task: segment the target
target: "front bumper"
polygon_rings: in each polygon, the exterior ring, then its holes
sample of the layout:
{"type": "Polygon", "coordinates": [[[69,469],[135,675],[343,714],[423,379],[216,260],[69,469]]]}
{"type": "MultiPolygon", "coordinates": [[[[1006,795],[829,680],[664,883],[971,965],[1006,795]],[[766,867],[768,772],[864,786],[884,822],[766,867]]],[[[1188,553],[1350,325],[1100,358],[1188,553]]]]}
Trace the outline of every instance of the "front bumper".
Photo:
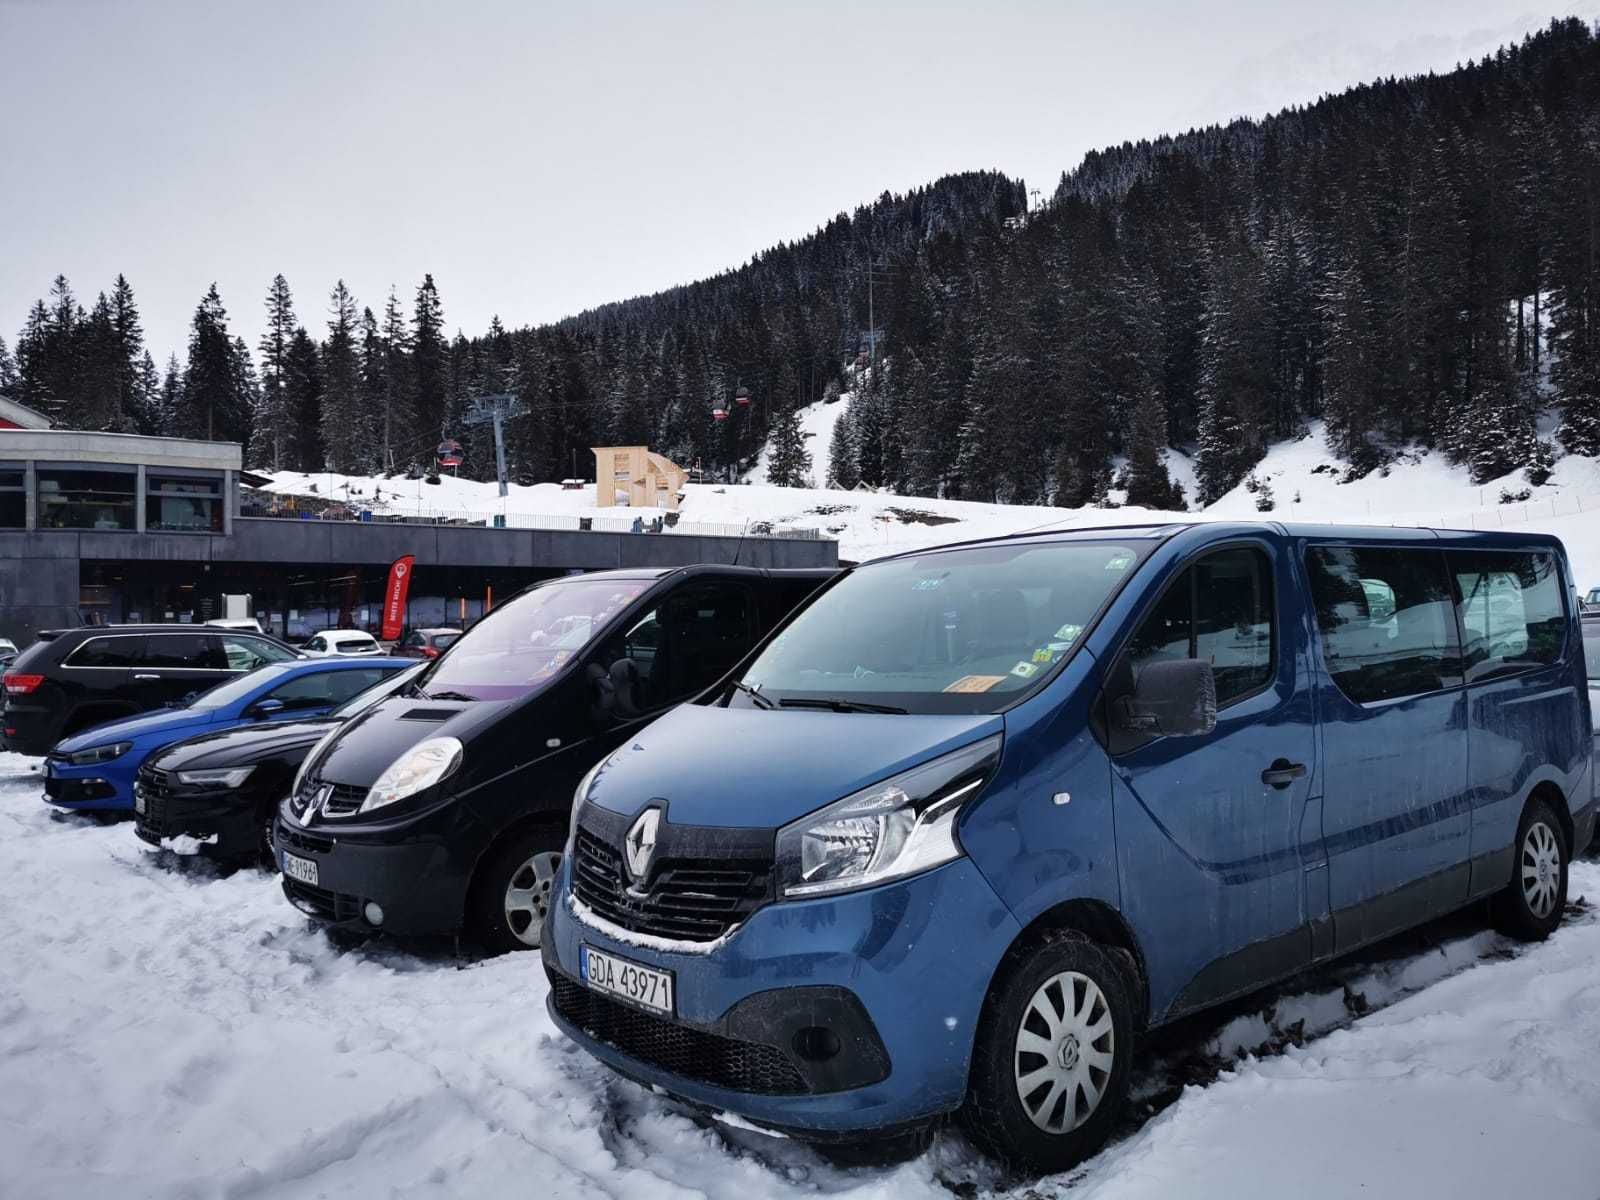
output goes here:
{"type": "Polygon", "coordinates": [[[133,809],[132,773],[126,763],[134,757],[132,752],[117,760],[81,767],[68,766],[55,759],[46,759],[43,801],[66,809],[92,811],[128,811],[133,809]]]}
{"type": "Polygon", "coordinates": [[[142,782],[136,785],[135,833],[154,846],[167,839],[182,836],[201,838],[216,837],[218,850],[227,853],[255,852],[259,836],[256,820],[259,802],[247,794],[229,791],[183,793],[170,788],[159,790],[145,787],[142,782]],[[138,800],[143,800],[143,811],[138,811],[138,800]]]}
{"type": "Polygon", "coordinates": [[[450,803],[396,827],[355,829],[327,823],[306,827],[279,813],[273,835],[280,870],[284,852],[316,862],[319,882],[314,887],[284,874],[282,884],[286,898],[305,914],[327,924],[371,932],[377,929],[404,937],[456,933],[463,924],[466,892],[481,847],[470,831],[461,829],[460,805],[450,803]],[[374,925],[364,916],[370,903],[382,908],[382,925],[374,925]]]}
{"type": "Polygon", "coordinates": [[[723,941],[695,953],[605,932],[580,919],[571,902],[564,863],[541,947],[551,987],[546,1006],[558,1027],[601,1061],[631,1078],[712,1110],[734,1112],[764,1126],[822,1139],[897,1129],[948,1113],[963,1103],[974,1036],[993,971],[1019,930],[1014,919],[970,860],[963,859],[910,879],[834,898],[768,904],[723,941]],[[676,1017],[664,1018],[595,997],[579,980],[578,956],[581,943],[674,974],[676,1017]],[[832,1029],[841,1046],[824,1064],[807,1060],[795,1033],[818,1025],[832,1029]]]}

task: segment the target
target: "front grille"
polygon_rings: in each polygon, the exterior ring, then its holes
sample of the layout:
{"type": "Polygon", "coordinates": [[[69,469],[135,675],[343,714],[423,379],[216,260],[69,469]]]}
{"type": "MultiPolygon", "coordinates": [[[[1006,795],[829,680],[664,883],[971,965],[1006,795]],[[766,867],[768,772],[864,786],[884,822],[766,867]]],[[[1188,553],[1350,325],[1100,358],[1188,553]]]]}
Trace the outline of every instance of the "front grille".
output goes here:
{"type": "Polygon", "coordinates": [[[558,974],[550,974],[557,1012],[593,1037],[642,1062],[676,1075],[734,1091],[770,1095],[796,1095],[808,1092],[807,1083],[787,1056],[776,1047],[726,1038],[667,1020],[590,990],[558,974]]]}
{"type": "Polygon", "coordinates": [[[576,897],[600,917],[629,931],[673,939],[708,943],[722,937],[770,899],[772,872],[770,860],[662,857],[643,888],[629,887],[619,852],[593,833],[580,827],[576,842],[573,877],[576,897]]]}
{"type": "Polygon", "coordinates": [[[356,919],[360,911],[359,897],[335,892],[283,876],[283,886],[290,899],[301,909],[329,921],[348,922],[356,919]]]}
{"type": "Polygon", "coordinates": [[[146,765],[140,768],[134,788],[136,800],[142,801],[143,811],[136,814],[136,825],[158,833],[165,832],[168,815],[168,803],[173,791],[171,774],[146,765]]]}
{"type": "Polygon", "coordinates": [[[319,854],[329,854],[335,847],[334,839],[296,830],[280,823],[277,836],[278,844],[282,847],[297,851],[319,854]]]}
{"type": "Polygon", "coordinates": [[[368,792],[368,788],[342,784],[333,784],[330,791],[321,808],[321,814],[330,817],[337,817],[353,815],[358,811],[368,792]]]}

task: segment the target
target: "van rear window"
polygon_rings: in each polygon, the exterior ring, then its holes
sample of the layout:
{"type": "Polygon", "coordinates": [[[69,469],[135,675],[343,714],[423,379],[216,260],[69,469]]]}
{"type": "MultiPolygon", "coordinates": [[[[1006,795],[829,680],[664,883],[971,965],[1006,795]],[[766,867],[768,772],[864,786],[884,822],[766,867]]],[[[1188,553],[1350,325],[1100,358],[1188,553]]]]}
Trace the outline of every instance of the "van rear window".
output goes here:
{"type": "Polygon", "coordinates": [[[1560,574],[1553,554],[1510,552],[1450,552],[1448,559],[1457,584],[1458,601],[1468,672],[1473,679],[1558,661],[1565,639],[1567,617],[1562,603],[1560,574]]]}

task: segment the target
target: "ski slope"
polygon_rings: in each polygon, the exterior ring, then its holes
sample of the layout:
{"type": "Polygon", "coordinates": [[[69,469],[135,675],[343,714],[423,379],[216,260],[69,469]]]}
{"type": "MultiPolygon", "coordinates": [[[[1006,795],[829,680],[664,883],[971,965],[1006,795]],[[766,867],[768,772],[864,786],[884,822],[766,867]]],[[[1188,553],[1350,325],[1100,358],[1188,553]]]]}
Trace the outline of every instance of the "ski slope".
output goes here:
{"type": "MultiPolygon", "coordinates": [[[[1270,485],[1275,504],[1269,513],[1257,510],[1257,496],[1242,484],[1200,513],[1176,514],[1129,507],[1071,509],[897,496],[883,492],[774,487],[765,483],[767,455],[763,451],[746,483],[687,485],[680,509],[683,530],[737,535],[745,531],[808,529],[838,541],[842,560],[859,561],[926,546],[1035,529],[1197,519],[1244,519],[1523,530],[1556,534],[1565,541],[1582,589],[1600,584],[1600,460],[1578,456],[1558,458],[1549,481],[1534,488],[1519,473],[1479,486],[1437,453],[1413,448],[1386,469],[1346,483],[1344,466],[1327,446],[1321,423],[1312,423],[1303,438],[1274,445],[1252,475],[1270,485]],[[1530,492],[1527,500],[1503,504],[1501,492],[1530,492]]],[[[593,485],[569,491],[554,483],[512,488],[502,499],[494,485],[444,475],[436,485],[417,480],[279,472],[265,491],[282,497],[307,496],[387,513],[485,522],[503,514],[509,526],[576,526],[578,518],[590,517],[597,527],[626,529],[636,515],[650,522],[661,510],[597,507],[593,485]]],[[[824,479],[833,426],[846,403],[818,403],[800,411],[816,480],[824,479]]],[[[1176,451],[1167,452],[1168,470],[1192,499],[1197,490],[1192,462],[1176,451]]]]}

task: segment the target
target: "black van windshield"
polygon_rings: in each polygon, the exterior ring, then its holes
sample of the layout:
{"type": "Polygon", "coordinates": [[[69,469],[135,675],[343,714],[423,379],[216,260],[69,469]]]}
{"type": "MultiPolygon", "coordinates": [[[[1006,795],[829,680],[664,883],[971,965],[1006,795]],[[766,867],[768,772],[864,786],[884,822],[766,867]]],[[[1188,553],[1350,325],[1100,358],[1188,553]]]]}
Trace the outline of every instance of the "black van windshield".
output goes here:
{"type": "MultiPolygon", "coordinates": [[[[742,681],[776,706],[927,713],[976,713],[997,711],[1037,685],[1071,652],[1106,602],[1143,557],[1136,544],[1076,541],[980,547],[933,553],[864,566],[823,594],[782,632],[747,670],[742,681]]],[[[736,703],[755,703],[745,691],[736,703]]]]}
{"type": "Polygon", "coordinates": [[[550,678],[587,645],[593,635],[653,584],[651,579],[585,580],[581,578],[542,586],[494,610],[458,640],[419,684],[431,697],[500,700],[520,698],[550,678]]]}

